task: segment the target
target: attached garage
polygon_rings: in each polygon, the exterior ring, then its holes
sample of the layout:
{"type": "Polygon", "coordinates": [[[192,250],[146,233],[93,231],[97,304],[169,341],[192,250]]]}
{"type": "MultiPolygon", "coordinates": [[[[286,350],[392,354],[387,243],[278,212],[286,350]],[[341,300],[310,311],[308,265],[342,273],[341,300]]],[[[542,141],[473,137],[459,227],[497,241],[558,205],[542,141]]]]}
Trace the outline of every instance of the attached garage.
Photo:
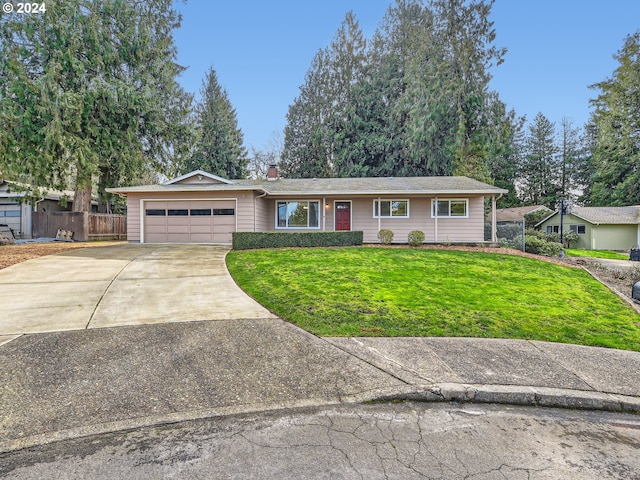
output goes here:
{"type": "Polygon", "coordinates": [[[144,243],[232,243],[232,233],[237,230],[236,212],[237,208],[236,199],[194,200],[147,200],[142,202],[143,230],[144,243]]]}

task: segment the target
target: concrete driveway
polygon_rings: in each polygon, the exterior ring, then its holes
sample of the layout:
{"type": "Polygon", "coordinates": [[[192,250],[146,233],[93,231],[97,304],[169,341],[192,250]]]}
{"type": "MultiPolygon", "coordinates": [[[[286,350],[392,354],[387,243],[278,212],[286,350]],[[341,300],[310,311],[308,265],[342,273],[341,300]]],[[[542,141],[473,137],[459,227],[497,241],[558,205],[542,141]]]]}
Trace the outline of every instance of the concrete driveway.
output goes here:
{"type": "Polygon", "coordinates": [[[0,270],[0,343],[21,334],[145,324],[204,320],[274,318],[272,314],[254,301],[239,289],[228,273],[224,260],[228,248],[210,245],[150,245],[128,244],[108,247],[86,248],[35,259],[0,270]]]}

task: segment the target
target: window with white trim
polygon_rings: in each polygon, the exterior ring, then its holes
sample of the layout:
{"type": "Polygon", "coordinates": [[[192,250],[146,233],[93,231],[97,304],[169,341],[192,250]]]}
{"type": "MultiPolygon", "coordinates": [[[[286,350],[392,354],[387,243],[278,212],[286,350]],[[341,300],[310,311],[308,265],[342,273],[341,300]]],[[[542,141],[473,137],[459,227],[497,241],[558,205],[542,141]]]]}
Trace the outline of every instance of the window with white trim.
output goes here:
{"type": "Polygon", "coordinates": [[[320,201],[276,201],[276,228],[307,229],[319,228],[319,223],[320,201]]]}
{"type": "Polygon", "coordinates": [[[437,215],[438,218],[468,218],[468,199],[447,199],[445,200],[437,200],[439,201],[432,200],[432,208],[431,215],[433,219],[437,215]]]}
{"type": "Polygon", "coordinates": [[[548,225],[546,228],[546,232],[547,234],[560,233],[560,226],[558,225],[548,225]]]}
{"type": "Polygon", "coordinates": [[[570,231],[571,231],[579,235],[585,235],[586,233],[586,225],[584,224],[571,224],[573,225],[569,225],[570,231]]]}
{"type": "Polygon", "coordinates": [[[377,219],[380,215],[380,218],[409,218],[409,200],[379,200],[374,200],[373,207],[373,217],[377,219]]]}

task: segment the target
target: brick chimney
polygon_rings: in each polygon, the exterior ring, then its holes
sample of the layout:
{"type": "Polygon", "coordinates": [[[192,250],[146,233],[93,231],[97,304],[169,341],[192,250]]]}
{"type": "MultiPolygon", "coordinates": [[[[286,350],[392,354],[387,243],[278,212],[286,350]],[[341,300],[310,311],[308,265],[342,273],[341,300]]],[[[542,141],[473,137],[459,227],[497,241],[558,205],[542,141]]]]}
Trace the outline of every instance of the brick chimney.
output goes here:
{"type": "Polygon", "coordinates": [[[274,181],[278,179],[279,175],[277,165],[273,164],[269,165],[266,177],[268,181],[274,181]]]}

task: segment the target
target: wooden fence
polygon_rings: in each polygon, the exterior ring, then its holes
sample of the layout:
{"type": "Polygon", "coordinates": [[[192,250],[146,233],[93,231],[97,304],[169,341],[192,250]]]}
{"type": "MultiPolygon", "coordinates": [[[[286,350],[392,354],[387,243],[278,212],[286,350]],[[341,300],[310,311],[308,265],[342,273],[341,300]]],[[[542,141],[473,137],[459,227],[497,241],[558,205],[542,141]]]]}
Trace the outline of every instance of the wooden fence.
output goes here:
{"type": "Polygon", "coordinates": [[[104,240],[108,239],[119,240],[126,240],[126,216],[122,215],[102,214],[83,212],[33,212],[32,221],[32,234],[33,238],[44,237],[55,237],[59,229],[73,232],[73,239],[77,241],[104,240]]]}

